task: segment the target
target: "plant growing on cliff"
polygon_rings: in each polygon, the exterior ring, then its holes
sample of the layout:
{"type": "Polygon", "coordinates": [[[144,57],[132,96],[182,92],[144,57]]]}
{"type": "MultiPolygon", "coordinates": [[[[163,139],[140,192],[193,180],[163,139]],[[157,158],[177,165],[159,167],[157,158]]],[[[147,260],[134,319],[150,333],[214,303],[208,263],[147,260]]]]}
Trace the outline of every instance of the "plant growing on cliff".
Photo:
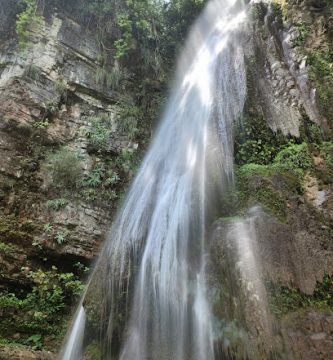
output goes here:
{"type": "Polygon", "coordinates": [[[48,271],[39,270],[35,271],[30,271],[26,268],[21,269],[23,273],[33,284],[31,290],[25,293],[16,294],[8,292],[1,292],[0,297],[0,335],[9,338],[19,331],[21,337],[16,341],[26,345],[32,345],[41,348],[46,337],[55,336],[59,336],[62,332],[61,318],[66,314],[65,307],[69,304],[82,293],[84,286],[73,273],[60,273],[56,267],[52,267],[52,269],[48,271]]]}
{"type": "Polygon", "coordinates": [[[54,88],[57,93],[59,93],[60,96],[64,95],[67,89],[67,83],[65,79],[61,76],[54,82],[54,88]]]}
{"type": "Polygon", "coordinates": [[[333,306],[333,279],[330,275],[325,275],[322,281],[317,283],[312,296],[302,293],[299,289],[283,285],[281,283],[275,284],[268,282],[266,284],[269,305],[272,312],[275,316],[280,317],[288,313],[296,311],[303,308],[311,308],[328,309],[333,306]]]}
{"type": "Polygon", "coordinates": [[[288,144],[288,140],[280,133],[274,133],[269,127],[263,118],[256,118],[248,116],[243,116],[237,124],[235,140],[235,159],[236,163],[241,165],[243,164],[252,163],[265,165],[271,163],[278,152],[288,144]]]}
{"type": "Polygon", "coordinates": [[[20,49],[25,49],[29,45],[29,41],[32,35],[33,34],[31,30],[34,26],[42,24],[42,17],[38,14],[39,0],[21,0],[21,2],[24,7],[23,11],[17,15],[16,26],[16,32],[18,37],[19,45],[20,49]]]}
{"type": "Polygon", "coordinates": [[[62,148],[47,157],[48,168],[51,172],[53,183],[56,188],[64,187],[68,189],[72,189],[76,187],[82,176],[82,162],[78,153],[74,151],[67,148],[62,148]]]}
{"type": "Polygon", "coordinates": [[[333,55],[333,51],[326,52],[315,50],[307,53],[308,57],[308,61],[310,66],[310,78],[314,83],[316,87],[318,96],[318,104],[320,109],[322,113],[327,119],[329,121],[329,125],[332,126],[333,112],[332,104],[333,98],[333,74],[332,69],[333,55]]]}
{"type": "Polygon", "coordinates": [[[313,162],[311,155],[309,151],[307,143],[300,144],[295,144],[288,147],[280,151],[274,159],[274,163],[278,164],[281,166],[291,169],[301,169],[303,170],[312,168],[313,162]]]}
{"type": "Polygon", "coordinates": [[[296,26],[298,30],[298,36],[294,39],[292,41],[292,45],[293,47],[304,46],[304,44],[308,36],[309,32],[309,30],[305,23],[302,21],[301,21],[297,23],[296,26]]]}
{"type": "Polygon", "coordinates": [[[89,150],[93,152],[104,152],[109,150],[109,146],[111,134],[112,122],[110,118],[107,114],[102,114],[100,115],[91,117],[87,119],[89,124],[89,128],[85,132],[88,142],[89,146],[89,150]]]}
{"type": "Polygon", "coordinates": [[[42,72],[40,68],[33,64],[30,64],[26,66],[24,70],[23,76],[25,76],[37,82],[40,81],[41,75],[42,72]]]}

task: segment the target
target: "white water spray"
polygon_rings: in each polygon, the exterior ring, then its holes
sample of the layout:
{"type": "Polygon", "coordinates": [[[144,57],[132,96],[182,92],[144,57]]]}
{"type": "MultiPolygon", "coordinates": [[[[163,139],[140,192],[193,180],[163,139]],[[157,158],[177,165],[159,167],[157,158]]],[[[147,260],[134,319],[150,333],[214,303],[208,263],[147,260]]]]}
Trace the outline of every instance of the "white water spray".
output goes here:
{"type": "MultiPolygon", "coordinates": [[[[122,360],[185,360],[214,360],[214,338],[210,305],[208,300],[205,269],[206,245],[206,208],[209,189],[208,183],[214,171],[226,185],[233,179],[233,152],[232,125],[243,110],[246,88],[244,57],[241,42],[245,11],[235,9],[236,0],[212,0],[192,31],[179,63],[175,85],[162,120],[161,126],[112,228],[109,240],[103,252],[92,280],[101,282],[103,290],[101,321],[104,327],[100,340],[104,348],[105,358],[113,351],[112,346],[116,323],[115,317],[121,309],[116,303],[120,292],[131,290],[130,316],[126,325],[119,357],[122,360]],[[98,270],[104,266],[103,279],[98,279],[98,270]]],[[[63,360],[77,360],[77,357],[69,355],[63,360]]],[[[77,335],[72,333],[70,339],[77,335]]]]}

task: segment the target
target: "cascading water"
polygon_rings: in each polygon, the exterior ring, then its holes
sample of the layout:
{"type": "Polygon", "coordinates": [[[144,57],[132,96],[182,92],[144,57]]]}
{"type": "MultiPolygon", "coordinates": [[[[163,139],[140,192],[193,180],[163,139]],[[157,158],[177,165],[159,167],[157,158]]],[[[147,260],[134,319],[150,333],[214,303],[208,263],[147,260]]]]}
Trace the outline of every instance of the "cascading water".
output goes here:
{"type": "Polygon", "coordinates": [[[225,188],[233,182],[233,150],[232,125],[243,109],[246,89],[244,57],[241,41],[245,14],[244,8],[236,0],[212,0],[192,31],[186,47],[180,60],[175,84],[159,130],[113,226],[108,241],[96,267],[83,303],[87,321],[82,315],[74,324],[67,346],[62,355],[62,360],[77,360],[80,352],[75,344],[82,341],[82,330],[85,326],[86,339],[98,328],[98,342],[102,345],[103,359],[108,359],[110,354],[115,354],[122,360],[139,360],[150,359],[181,360],[186,359],[208,360],[214,358],[214,331],[210,304],[208,299],[205,269],[206,247],[207,200],[211,183],[215,181],[221,182],[225,188]],[[70,345],[74,351],[68,351],[70,345]]]}

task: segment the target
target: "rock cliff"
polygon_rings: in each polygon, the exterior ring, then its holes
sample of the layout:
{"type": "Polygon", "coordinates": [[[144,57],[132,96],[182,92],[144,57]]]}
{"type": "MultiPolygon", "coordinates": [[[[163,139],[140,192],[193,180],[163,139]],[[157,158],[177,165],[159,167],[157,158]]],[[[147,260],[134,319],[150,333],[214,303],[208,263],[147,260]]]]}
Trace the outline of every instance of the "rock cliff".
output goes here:
{"type": "MultiPolygon", "coordinates": [[[[117,208],[149,139],[156,103],[139,102],[136,96],[121,85],[115,90],[100,80],[101,60],[96,35],[68,14],[53,8],[47,9],[47,16],[32,26],[28,47],[19,48],[14,29],[16,15],[21,9],[15,2],[5,0],[0,6],[0,189],[0,292],[5,295],[0,297],[0,359],[52,359],[59,348],[70,314],[82,284],[102,244],[117,208]],[[39,303],[40,312],[31,303],[49,297],[59,296],[52,306],[62,305],[48,318],[47,302],[39,303]],[[12,344],[24,344],[32,350],[12,348],[12,344]],[[46,323],[45,331],[37,329],[46,323]]],[[[216,222],[212,227],[211,285],[214,290],[215,314],[220,319],[233,321],[232,317],[246,324],[245,329],[239,329],[236,321],[225,330],[223,349],[228,348],[232,358],[253,358],[330,359],[333,355],[332,275],[333,271],[332,226],[332,203],[333,149],[330,140],[332,121],[333,82],[332,77],[332,1],[275,0],[271,3],[257,1],[252,5],[247,54],[248,99],[241,126],[236,128],[235,151],[238,187],[219,209],[216,222]],[[230,216],[245,215],[256,238],[258,273],[266,290],[265,303],[259,303],[251,296],[251,289],[244,290],[241,278],[229,273],[230,259],[236,254],[230,248],[226,230],[235,222],[230,216]],[[249,333],[247,353],[239,345],[239,335],[243,330],[249,333]],[[260,217],[246,212],[253,206],[261,206],[260,217]],[[259,321],[258,311],[267,314],[268,327],[259,321]]],[[[154,91],[160,92],[160,84],[156,84],[154,91]]]]}

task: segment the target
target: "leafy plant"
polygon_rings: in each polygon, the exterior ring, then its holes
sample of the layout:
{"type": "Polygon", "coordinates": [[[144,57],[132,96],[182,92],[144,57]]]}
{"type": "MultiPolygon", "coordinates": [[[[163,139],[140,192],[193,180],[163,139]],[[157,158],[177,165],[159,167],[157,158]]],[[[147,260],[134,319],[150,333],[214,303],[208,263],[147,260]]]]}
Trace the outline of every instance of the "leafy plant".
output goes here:
{"type": "Polygon", "coordinates": [[[292,45],[294,47],[303,46],[309,34],[309,30],[305,23],[302,21],[301,21],[297,23],[296,26],[298,30],[299,34],[294,40],[293,38],[292,45]]]}
{"type": "Polygon", "coordinates": [[[40,81],[42,75],[42,71],[40,68],[33,64],[30,64],[26,66],[24,70],[23,76],[29,77],[31,79],[37,82],[40,81]]]}
{"type": "Polygon", "coordinates": [[[39,334],[35,334],[31,336],[26,340],[27,345],[29,345],[31,346],[33,350],[41,350],[43,346],[42,340],[42,336],[39,334]]]}
{"type": "Polygon", "coordinates": [[[112,126],[110,118],[106,115],[102,115],[100,116],[96,116],[88,118],[88,121],[90,125],[88,130],[86,131],[86,135],[88,139],[91,150],[99,152],[108,151],[109,149],[109,142],[111,134],[111,126],[112,126]]]}
{"type": "Polygon", "coordinates": [[[49,234],[50,232],[51,234],[53,230],[53,226],[49,223],[45,224],[44,224],[43,228],[43,232],[49,234]]]}
{"type": "Polygon", "coordinates": [[[102,184],[103,179],[105,171],[103,164],[100,164],[94,168],[83,180],[83,184],[86,186],[97,187],[102,184]]]}
{"type": "Polygon", "coordinates": [[[328,309],[333,306],[333,278],[326,274],[321,282],[317,282],[313,295],[307,295],[303,293],[298,289],[280,284],[274,284],[270,282],[267,282],[266,287],[268,294],[269,305],[272,313],[278,317],[281,317],[287,313],[296,311],[303,308],[313,308],[328,309]]]}
{"type": "Polygon", "coordinates": [[[236,163],[242,165],[242,164],[253,163],[265,165],[271,163],[275,156],[280,150],[288,145],[288,140],[280,133],[275,134],[268,126],[266,122],[263,118],[254,118],[247,116],[243,116],[237,125],[235,139],[235,159],[236,163]]]}
{"type": "Polygon", "coordinates": [[[74,151],[67,148],[62,148],[53,154],[52,154],[47,158],[48,166],[51,172],[53,180],[54,187],[64,187],[70,189],[72,189],[76,187],[82,175],[82,165],[81,160],[77,152],[74,151]]]}
{"type": "Polygon", "coordinates": [[[313,165],[313,161],[310,153],[308,147],[307,143],[303,143],[301,144],[295,144],[288,147],[280,151],[274,159],[274,163],[279,164],[284,167],[292,169],[310,169],[313,165]]]}
{"type": "Polygon", "coordinates": [[[81,294],[84,288],[82,282],[77,279],[73,273],[59,273],[57,267],[53,267],[48,271],[39,270],[37,271],[29,271],[25,268],[21,269],[32,283],[32,287],[29,291],[16,294],[8,292],[1,292],[0,297],[0,337],[12,338],[18,331],[22,336],[16,341],[26,345],[30,345],[36,349],[41,349],[46,338],[63,336],[63,327],[62,320],[64,315],[68,314],[67,306],[81,294]]]}
{"type": "Polygon", "coordinates": [[[86,266],[80,262],[76,262],[73,266],[75,268],[81,273],[85,273],[89,272],[90,268],[89,270],[89,267],[86,266]]]}
{"type": "Polygon", "coordinates": [[[11,245],[5,244],[7,243],[0,242],[0,253],[6,255],[14,255],[15,253],[13,246],[11,245]]]}
{"type": "Polygon", "coordinates": [[[64,244],[67,240],[67,236],[69,235],[69,231],[67,230],[63,231],[57,231],[54,238],[58,245],[60,245],[64,244]]]}
{"type": "Polygon", "coordinates": [[[42,21],[42,17],[38,13],[38,8],[39,0],[20,0],[24,7],[23,11],[17,15],[16,26],[16,32],[18,37],[19,45],[20,49],[26,49],[29,45],[29,41],[33,33],[31,29],[35,26],[41,25],[42,21]]]}
{"type": "Polygon", "coordinates": [[[332,51],[328,52],[324,52],[319,50],[315,50],[313,51],[307,51],[306,53],[308,57],[308,62],[310,66],[310,78],[313,82],[317,90],[317,94],[318,104],[322,114],[330,121],[330,125],[332,125],[333,111],[332,105],[333,95],[333,75],[331,67],[332,61],[332,51]]]}
{"type": "Polygon", "coordinates": [[[116,161],[117,165],[124,171],[128,173],[132,170],[134,166],[134,161],[133,163],[134,157],[134,151],[131,149],[127,148],[123,148],[120,155],[119,156],[116,161]]]}
{"type": "Polygon", "coordinates": [[[54,83],[54,89],[61,95],[62,95],[66,92],[67,88],[67,84],[64,78],[63,77],[59,77],[54,83]]]}
{"type": "Polygon", "coordinates": [[[64,198],[58,198],[60,199],[55,199],[49,200],[46,202],[46,206],[49,208],[56,210],[58,210],[68,205],[69,204],[69,200],[64,198]]]}
{"type": "Polygon", "coordinates": [[[111,169],[106,173],[106,177],[105,184],[107,186],[112,186],[116,184],[120,181],[120,178],[117,172],[111,169]]]}
{"type": "Polygon", "coordinates": [[[46,119],[35,123],[34,126],[38,129],[43,129],[43,130],[48,128],[49,124],[49,123],[48,119],[46,119]]]}

